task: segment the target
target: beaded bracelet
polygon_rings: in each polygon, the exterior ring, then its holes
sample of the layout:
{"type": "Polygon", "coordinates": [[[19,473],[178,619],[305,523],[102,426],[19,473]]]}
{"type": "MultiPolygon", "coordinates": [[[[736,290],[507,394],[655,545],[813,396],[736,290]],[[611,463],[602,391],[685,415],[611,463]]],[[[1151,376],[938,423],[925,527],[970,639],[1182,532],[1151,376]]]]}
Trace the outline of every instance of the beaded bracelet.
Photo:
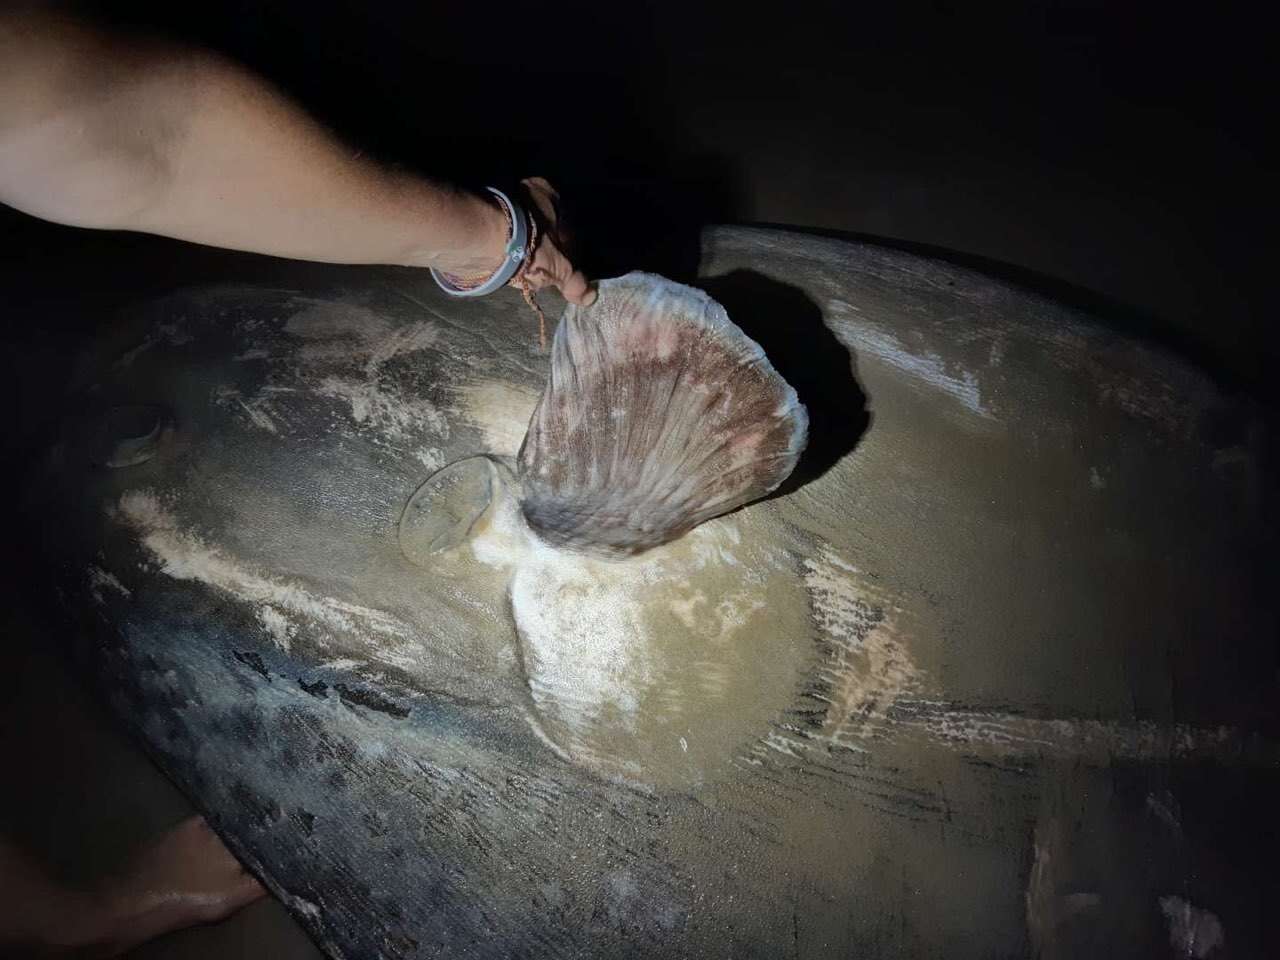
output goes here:
{"type": "Polygon", "coordinates": [[[507,218],[510,229],[510,235],[505,249],[503,263],[488,277],[459,277],[431,268],[431,274],[439,286],[449,295],[457,297],[478,297],[490,294],[501,288],[511,281],[531,257],[536,239],[536,229],[531,218],[504,193],[493,187],[488,187],[489,192],[497,198],[507,218]]]}

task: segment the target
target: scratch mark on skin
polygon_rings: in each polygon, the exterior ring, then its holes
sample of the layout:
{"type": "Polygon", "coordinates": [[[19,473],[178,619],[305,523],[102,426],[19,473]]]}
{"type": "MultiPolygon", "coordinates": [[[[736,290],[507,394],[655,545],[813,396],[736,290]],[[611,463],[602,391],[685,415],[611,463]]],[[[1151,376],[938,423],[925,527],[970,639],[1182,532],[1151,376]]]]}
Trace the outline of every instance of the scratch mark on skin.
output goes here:
{"type": "MultiPolygon", "coordinates": [[[[211,400],[219,406],[237,408],[243,411],[251,424],[260,429],[273,434],[280,434],[276,421],[279,415],[272,405],[271,399],[266,396],[259,396],[246,401],[238,390],[232,387],[224,385],[214,389],[211,400]]],[[[273,392],[264,389],[264,393],[273,392]]]]}
{"type": "MultiPolygon", "coordinates": [[[[890,335],[860,324],[849,332],[858,348],[899,370],[947,394],[980,417],[992,419],[993,415],[982,402],[980,386],[975,374],[965,369],[955,374],[949,371],[942,357],[932,353],[914,353],[890,335]]],[[[843,316],[855,311],[851,305],[840,300],[831,300],[827,306],[830,312],[843,316]]]]}
{"type": "Polygon", "coordinates": [[[826,712],[818,738],[841,745],[851,739],[865,739],[872,735],[875,723],[884,719],[894,702],[923,683],[923,674],[899,639],[895,625],[883,610],[868,603],[853,566],[824,546],[817,557],[804,560],[804,577],[817,627],[830,645],[829,659],[819,675],[823,691],[815,696],[826,703],[826,712]]]}
{"type": "Polygon", "coordinates": [[[825,704],[825,716],[816,731],[781,725],[753,747],[750,754],[760,761],[771,752],[798,759],[808,751],[837,747],[863,752],[876,742],[921,742],[949,748],[977,758],[1013,759],[1056,756],[1103,764],[1115,758],[1158,759],[1215,756],[1265,763],[1280,761],[1280,746],[1231,728],[1087,719],[1038,718],[972,708],[922,695],[928,677],[914,662],[891,617],[869,604],[856,568],[826,547],[805,563],[805,579],[816,624],[831,648],[820,676],[827,682],[813,698],[825,704]]]}
{"type": "Polygon", "coordinates": [[[1170,943],[1179,956],[1202,960],[1223,944],[1225,937],[1222,925],[1218,917],[1211,912],[1194,906],[1182,898],[1170,895],[1159,899],[1160,908],[1168,923],[1170,943]]]}
{"type": "Polygon", "coordinates": [[[546,369],[536,370],[516,357],[508,353],[509,348],[496,342],[479,327],[464,325],[457,317],[450,317],[425,302],[394,286],[387,286],[387,290],[430,314],[443,324],[463,332],[467,335],[478,339],[488,348],[491,355],[499,355],[509,354],[504,358],[515,367],[528,375],[533,382],[540,382],[546,377],[546,369]]]}
{"type": "Polygon", "coordinates": [[[1146,798],[1146,808],[1176,834],[1181,832],[1181,822],[1178,802],[1171,791],[1166,790],[1160,795],[1149,793],[1146,798]]]}
{"type": "Polygon", "coordinates": [[[103,594],[103,589],[112,589],[127,598],[132,596],[132,592],[121,583],[119,579],[109,572],[93,564],[87,569],[91,595],[96,603],[101,604],[105,602],[103,594]]]}
{"type": "Polygon", "coordinates": [[[321,917],[321,910],[316,904],[302,897],[291,894],[286,894],[284,898],[288,903],[292,910],[305,916],[314,922],[318,922],[321,917]]]}
{"type": "Polygon", "coordinates": [[[457,320],[447,317],[436,308],[414,296],[397,287],[387,287],[391,292],[399,296],[425,312],[430,314],[439,321],[449,326],[461,327],[457,320]]]}
{"type": "Polygon", "coordinates": [[[237,398],[238,405],[249,415],[250,419],[255,425],[272,433],[277,433],[278,431],[274,423],[268,415],[263,411],[251,406],[241,399],[237,398]]]}
{"type": "Polygon", "coordinates": [[[1027,927],[1036,956],[1049,956],[1056,939],[1059,926],[1074,917],[1098,908],[1102,902],[1101,895],[1091,892],[1060,893],[1054,859],[1056,850],[1061,848],[1060,824],[1054,819],[1037,824],[1032,844],[1033,862],[1024,896],[1027,927]]]}
{"type": "Polygon", "coordinates": [[[352,687],[346,684],[338,683],[333,686],[343,703],[349,706],[357,706],[377,711],[396,718],[406,718],[411,713],[409,709],[382,695],[372,690],[352,687]]]}
{"type": "Polygon", "coordinates": [[[264,678],[269,684],[271,681],[271,675],[260,655],[252,651],[233,651],[233,655],[235,659],[249,667],[264,678]]]}

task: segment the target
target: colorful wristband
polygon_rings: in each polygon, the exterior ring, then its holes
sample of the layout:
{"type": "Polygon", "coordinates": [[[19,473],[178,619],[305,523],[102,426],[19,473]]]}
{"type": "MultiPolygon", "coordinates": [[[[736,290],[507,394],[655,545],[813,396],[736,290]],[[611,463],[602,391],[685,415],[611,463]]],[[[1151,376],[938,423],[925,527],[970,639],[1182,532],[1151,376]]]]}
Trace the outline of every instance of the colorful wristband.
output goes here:
{"type": "Polygon", "coordinates": [[[530,227],[526,213],[503,192],[493,187],[488,189],[502,205],[511,225],[511,234],[507,243],[503,262],[493,274],[475,286],[466,286],[457,278],[431,268],[431,274],[442,290],[453,297],[481,297],[494,292],[506,285],[521,269],[529,252],[530,227]]]}

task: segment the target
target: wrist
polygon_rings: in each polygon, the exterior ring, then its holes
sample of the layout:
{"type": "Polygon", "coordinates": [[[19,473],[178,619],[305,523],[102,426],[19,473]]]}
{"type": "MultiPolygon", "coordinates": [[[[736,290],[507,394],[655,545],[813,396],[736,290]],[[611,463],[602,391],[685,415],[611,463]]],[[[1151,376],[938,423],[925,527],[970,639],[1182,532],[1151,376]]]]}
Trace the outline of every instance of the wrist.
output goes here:
{"type": "Polygon", "coordinates": [[[428,246],[414,246],[407,259],[407,265],[431,268],[451,275],[469,277],[488,277],[498,270],[504,261],[505,249],[512,230],[509,221],[501,206],[485,197],[460,191],[451,194],[427,216],[423,228],[433,241],[428,246]]]}

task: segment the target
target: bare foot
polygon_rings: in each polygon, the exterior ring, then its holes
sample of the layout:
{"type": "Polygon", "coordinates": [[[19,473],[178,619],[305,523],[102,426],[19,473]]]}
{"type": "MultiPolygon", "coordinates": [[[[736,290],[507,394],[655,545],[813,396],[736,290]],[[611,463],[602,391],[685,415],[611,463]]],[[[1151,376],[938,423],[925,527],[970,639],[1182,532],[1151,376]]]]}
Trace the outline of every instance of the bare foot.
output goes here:
{"type": "Polygon", "coordinates": [[[265,889],[242,867],[200,816],[184,820],[144,851],[105,892],[114,918],[109,938],[111,956],[122,952],[159,935],[197,924],[217,922],[265,895],[265,889]]]}

